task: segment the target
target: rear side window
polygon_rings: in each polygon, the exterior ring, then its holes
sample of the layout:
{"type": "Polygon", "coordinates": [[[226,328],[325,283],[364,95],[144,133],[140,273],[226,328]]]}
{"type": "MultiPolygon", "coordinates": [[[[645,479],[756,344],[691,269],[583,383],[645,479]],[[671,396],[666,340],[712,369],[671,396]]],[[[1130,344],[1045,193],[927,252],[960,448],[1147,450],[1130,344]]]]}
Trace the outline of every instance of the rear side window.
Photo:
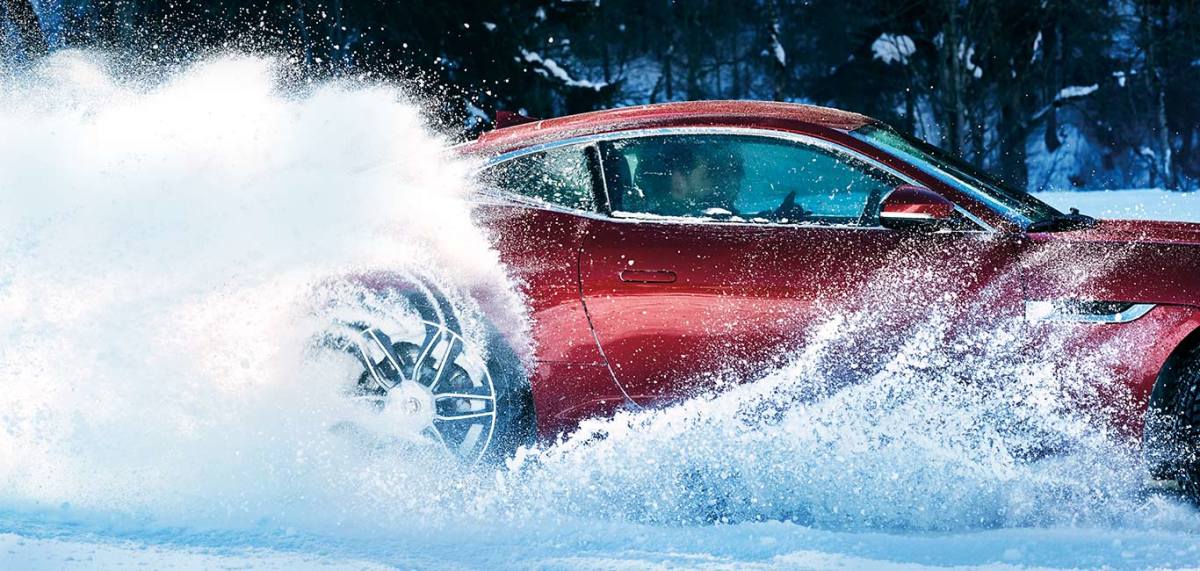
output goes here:
{"type": "Polygon", "coordinates": [[[481,174],[481,181],[485,186],[527,197],[537,201],[571,209],[595,211],[595,204],[592,173],[584,152],[584,147],[575,146],[558,148],[522,156],[490,167],[481,174]]]}

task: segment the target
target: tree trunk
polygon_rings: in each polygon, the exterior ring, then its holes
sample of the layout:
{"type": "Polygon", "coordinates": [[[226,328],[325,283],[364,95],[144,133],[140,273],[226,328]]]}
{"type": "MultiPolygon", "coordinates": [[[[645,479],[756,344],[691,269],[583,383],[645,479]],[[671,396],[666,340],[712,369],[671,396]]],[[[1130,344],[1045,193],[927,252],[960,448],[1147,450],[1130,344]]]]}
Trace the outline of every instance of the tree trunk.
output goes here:
{"type": "Polygon", "coordinates": [[[1173,190],[1176,186],[1166,103],[1166,81],[1164,77],[1167,66],[1167,50],[1160,48],[1160,43],[1170,32],[1166,30],[1169,6],[1164,3],[1159,7],[1162,12],[1148,9],[1143,12],[1146,35],[1148,76],[1153,102],[1154,114],[1153,121],[1155,133],[1155,144],[1158,148],[1157,157],[1157,169],[1159,173],[1159,182],[1164,188],[1173,190]]]}
{"type": "Polygon", "coordinates": [[[910,80],[910,86],[905,89],[905,117],[908,127],[908,131],[914,135],[918,133],[918,124],[916,116],[916,99],[914,90],[910,80]]]}
{"type": "Polygon", "coordinates": [[[732,45],[732,72],[731,85],[732,89],[730,95],[730,99],[737,99],[741,98],[742,77],[741,66],[741,50],[737,34],[733,34],[731,39],[732,45]]]}
{"type": "Polygon", "coordinates": [[[1053,153],[1063,145],[1058,133],[1057,106],[1053,100],[1056,95],[1058,89],[1062,88],[1063,55],[1061,29],[1057,22],[1054,26],[1047,26],[1044,36],[1045,41],[1043,51],[1044,57],[1049,58],[1048,64],[1052,67],[1050,75],[1050,85],[1046,92],[1047,98],[1051,100],[1050,106],[1046,114],[1044,141],[1047,151],[1053,153]]]}
{"type": "Polygon", "coordinates": [[[666,101],[672,101],[674,97],[673,90],[674,79],[672,62],[674,54],[674,43],[671,43],[666,51],[663,66],[663,77],[665,88],[665,95],[666,101]]]}
{"type": "Polygon", "coordinates": [[[970,133],[971,145],[971,161],[978,166],[983,167],[986,161],[986,130],[983,125],[989,120],[986,116],[986,106],[984,102],[974,98],[976,102],[973,109],[970,133]]]}
{"type": "Polygon", "coordinates": [[[1156,170],[1156,183],[1164,188],[1175,188],[1175,178],[1171,164],[1171,140],[1170,127],[1166,118],[1166,83],[1163,77],[1166,66],[1166,50],[1160,48],[1160,44],[1169,32],[1163,29],[1166,25],[1166,11],[1170,8],[1164,4],[1161,9],[1165,11],[1161,15],[1151,1],[1141,6],[1141,32],[1146,52],[1146,88],[1150,90],[1153,132],[1152,144],[1158,148],[1154,157],[1154,170],[1156,170]]]}
{"type": "Polygon", "coordinates": [[[1159,159],[1163,185],[1165,189],[1173,190],[1177,187],[1173,165],[1173,160],[1165,98],[1165,90],[1160,79],[1157,83],[1156,111],[1155,115],[1158,143],[1160,150],[1159,159]]]}
{"type": "Polygon", "coordinates": [[[962,156],[963,140],[962,133],[965,115],[962,99],[962,63],[958,52],[961,41],[959,26],[960,13],[957,0],[947,0],[944,4],[947,11],[947,24],[944,34],[942,48],[943,53],[942,62],[942,114],[944,118],[945,132],[942,138],[945,149],[955,155],[962,156]]]}
{"type": "Polygon", "coordinates": [[[703,44],[709,41],[708,34],[704,33],[700,18],[699,8],[693,5],[686,9],[684,23],[684,34],[686,66],[686,99],[691,100],[698,100],[703,98],[703,90],[700,84],[700,69],[703,59],[703,44]]]}
{"type": "Polygon", "coordinates": [[[769,0],[768,34],[769,42],[768,51],[771,64],[773,84],[773,100],[782,101],[784,97],[784,93],[787,76],[787,58],[782,46],[782,40],[780,36],[781,22],[777,0],[769,0]]]}
{"type": "Polygon", "coordinates": [[[295,16],[295,22],[297,27],[303,53],[303,60],[306,67],[312,66],[314,59],[312,48],[312,43],[310,40],[309,25],[304,4],[304,0],[295,0],[296,7],[295,16]]]}
{"type": "Polygon", "coordinates": [[[1005,95],[1001,109],[1000,128],[1000,157],[1001,177],[1008,185],[1020,190],[1026,190],[1028,183],[1027,153],[1025,145],[1028,133],[1028,126],[1021,115],[1019,103],[1020,94],[1015,91],[1005,95]]]}

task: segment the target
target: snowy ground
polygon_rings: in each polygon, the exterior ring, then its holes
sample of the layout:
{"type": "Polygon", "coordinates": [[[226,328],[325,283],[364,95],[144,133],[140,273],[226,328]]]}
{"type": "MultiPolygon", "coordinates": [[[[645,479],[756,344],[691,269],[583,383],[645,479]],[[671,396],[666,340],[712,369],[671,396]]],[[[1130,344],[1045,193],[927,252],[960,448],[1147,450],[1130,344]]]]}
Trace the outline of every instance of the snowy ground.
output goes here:
{"type": "Polygon", "coordinates": [[[1078,192],[1053,192],[1037,194],[1040,198],[1065,212],[1070,207],[1077,207],[1082,213],[1102,218],[1170,220],[1175,221],[1200,221],[1200,193],[1175,193],[1152,189],[1142,190],[1078,192]]]}
{"type": "Polygon", "coordinates": [[[719,570],[746,569],[848,569],[901,570],[970,567],[992,569],[1050,568],[1200,568],[1200,550],[1195,535],[1179,532],[1104,528],[1007,529],[973,533],[921,534],[903,535],[862,532],[826,532],[783,523],[762,523],[750,525],[671,529],[589,525],[525,534],[501,533],[505,539],[492,538],[470,545],[454,545],[436,539],[352,544],[316,538],[263,548],[252,535],[214,538],[207,545],[182,538],[126,538],[87,533],[45,538],[15,533],[0,534],[0,563],[6,569],[112,569],[134,567],[157,569],[351,569],[417,568],[438,569],[660,569],[683,568],[719,570]]]}

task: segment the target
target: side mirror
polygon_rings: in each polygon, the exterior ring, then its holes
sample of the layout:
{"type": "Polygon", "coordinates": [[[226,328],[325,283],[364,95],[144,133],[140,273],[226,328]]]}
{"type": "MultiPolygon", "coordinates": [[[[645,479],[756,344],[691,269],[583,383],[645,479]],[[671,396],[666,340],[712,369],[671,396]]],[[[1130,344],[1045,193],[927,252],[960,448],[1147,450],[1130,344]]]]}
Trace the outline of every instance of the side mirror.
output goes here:
{"type": "Polygon", "coordinates": [[[937,230],[947,225],[953,218],[955,207],[953,203],[927,188],[905,184],[898,186],[884,197],[881,204],[879,217],[881,225],[887,228],[899,230],[908,229],[916,229],[937,230]]]}

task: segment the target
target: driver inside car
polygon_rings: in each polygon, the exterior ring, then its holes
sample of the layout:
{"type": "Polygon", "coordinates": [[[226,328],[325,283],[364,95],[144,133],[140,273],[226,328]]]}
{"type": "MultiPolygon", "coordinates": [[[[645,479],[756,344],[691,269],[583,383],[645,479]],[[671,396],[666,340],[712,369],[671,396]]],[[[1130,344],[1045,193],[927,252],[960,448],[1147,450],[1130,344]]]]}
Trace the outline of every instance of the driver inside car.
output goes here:
{"type": "Polygon", "coordinates": [[[638,160],[645,165],[638,169],[638,185],[645,194],[646,211],[656,214],[670,216],[733,216],[738,215],[733,205],[744,178],[742,159],[736,150],[720,143],[687,141],[660,145],[651,156],[643,155],[638,160]]]}

